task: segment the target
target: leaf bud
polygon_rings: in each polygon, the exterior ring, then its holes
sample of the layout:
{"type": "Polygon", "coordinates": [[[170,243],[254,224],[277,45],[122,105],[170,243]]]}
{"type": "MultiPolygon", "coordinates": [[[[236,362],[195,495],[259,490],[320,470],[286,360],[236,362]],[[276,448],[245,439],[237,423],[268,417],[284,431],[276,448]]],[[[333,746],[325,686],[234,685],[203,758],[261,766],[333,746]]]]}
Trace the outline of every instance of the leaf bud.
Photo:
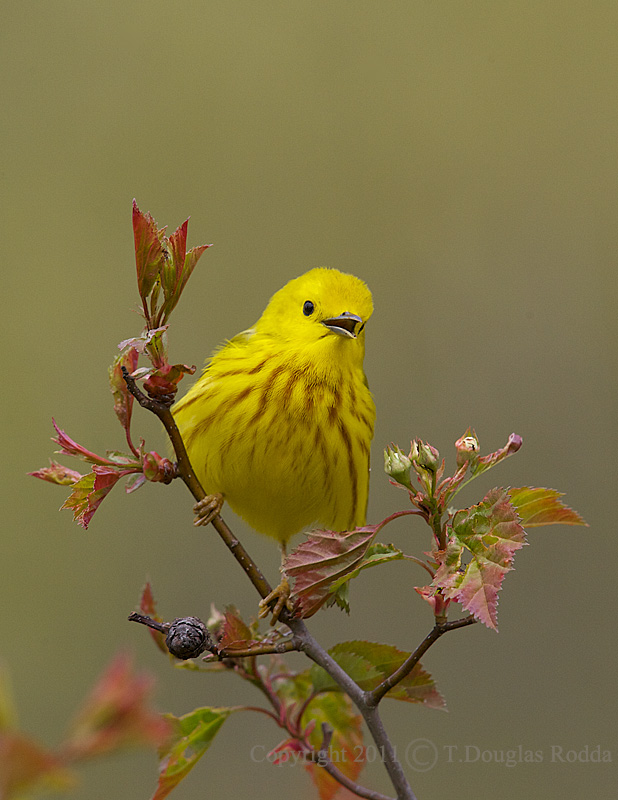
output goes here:
{"type": "Polygon", "coordinates": [[[412,488],[410,477],[411,460],[394,444],[384,451],[384,467],[385,471],[393,480],[411,490],[412,488]]]}
{"type": "Polygon", "coordinates": [[[178,659],[185,660],[196,657],[206,650],[214,651],[215,647],[207,627],[199,618],[194,617],[176,618],[171,624],[165,641],[169,652],[178,659]]]}

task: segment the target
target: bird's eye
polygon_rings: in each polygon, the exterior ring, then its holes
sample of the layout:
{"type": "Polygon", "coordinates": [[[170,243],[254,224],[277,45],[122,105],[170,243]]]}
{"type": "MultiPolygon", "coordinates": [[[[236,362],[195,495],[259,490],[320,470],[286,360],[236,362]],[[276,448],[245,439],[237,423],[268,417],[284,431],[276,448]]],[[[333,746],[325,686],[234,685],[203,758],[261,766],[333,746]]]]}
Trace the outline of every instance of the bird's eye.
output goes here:
{"type": "Polygon", "coordinates": [[[303,314],[306,316],[311,316],[311,315],[314,311],[314,305],[312,301],[308,300],[304,302],[303,309],[303,314]]]}

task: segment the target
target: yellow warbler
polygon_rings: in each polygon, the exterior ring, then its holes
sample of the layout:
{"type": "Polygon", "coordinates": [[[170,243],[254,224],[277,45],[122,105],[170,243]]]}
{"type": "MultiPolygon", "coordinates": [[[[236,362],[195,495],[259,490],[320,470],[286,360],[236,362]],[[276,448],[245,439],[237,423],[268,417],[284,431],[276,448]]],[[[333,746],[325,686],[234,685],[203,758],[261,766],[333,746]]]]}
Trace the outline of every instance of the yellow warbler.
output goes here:
{"type": "Polygon", "coordinates": [[[275,294],[255,326],[235,336],[212,355],[200,378],[172,410],[195,471],[207,494],[221,496],[255,530],[273,537],[284,547],[291,536],[304,528],[316,525],[341,532],[365,523],[368,493],[370,444],[373,434],[375,409],[363,370],[365,324],[373,310],[371,295],[363,280],[323,266],[292,280],[275,294]]]}

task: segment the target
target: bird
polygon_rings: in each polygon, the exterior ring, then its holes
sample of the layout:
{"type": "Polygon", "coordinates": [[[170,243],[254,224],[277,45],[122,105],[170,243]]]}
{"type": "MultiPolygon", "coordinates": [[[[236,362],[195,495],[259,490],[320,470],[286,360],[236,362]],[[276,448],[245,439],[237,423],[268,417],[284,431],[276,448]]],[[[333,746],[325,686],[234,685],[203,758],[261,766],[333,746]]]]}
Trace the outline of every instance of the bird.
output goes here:
{"type": "MultiPolygon", "coordinates": [[[[194,471],[208,496],[194,507],[197,525],[210,522],[225,502],[256,531],[276,539],[281,547],[282,567],[290,538],[302,530],[317,527],[334,531],[346,531],[365,524],[368,497],[370,448],[375,423],[375,405],[364,373],[365,325],[373,311],[372,295],[363,280],[333,268],[319,266],[290,281],[273,295],[256,324],[222,344],[207,360],[203,372],[184,397],[171,408],[194,471]]],[[[260,617],[273,613],[273,625],[284,606],[291,610],[289,585],[284,577],[278,587],[260,602],[260,617]]]]}

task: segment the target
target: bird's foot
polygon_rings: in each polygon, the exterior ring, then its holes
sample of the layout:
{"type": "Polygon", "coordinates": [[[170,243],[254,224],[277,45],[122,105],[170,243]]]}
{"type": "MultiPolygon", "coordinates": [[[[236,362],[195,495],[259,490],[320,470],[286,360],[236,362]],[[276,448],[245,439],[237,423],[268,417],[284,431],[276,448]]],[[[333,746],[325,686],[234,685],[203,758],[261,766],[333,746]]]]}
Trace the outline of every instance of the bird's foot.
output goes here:
{"type": "Polygon", "coordinates": [[[272,613],[271,625],[275,625],[279,619],[280,614],[284,608],[289,612],[292,613],[294,609],[294,605],[290,599],[290,586],[286,577],[282,577],[281,583],[259,602],[259,618],[265,618],[272,613]]]}
{"type": "Polygon", "coordinates": [[[220,514],[224,502],[223,495],[219,493],[208,495],[193,506],[193,511],[195,515],[194,526],[201,526],[209,524],[214,518],[220,514]]]}

